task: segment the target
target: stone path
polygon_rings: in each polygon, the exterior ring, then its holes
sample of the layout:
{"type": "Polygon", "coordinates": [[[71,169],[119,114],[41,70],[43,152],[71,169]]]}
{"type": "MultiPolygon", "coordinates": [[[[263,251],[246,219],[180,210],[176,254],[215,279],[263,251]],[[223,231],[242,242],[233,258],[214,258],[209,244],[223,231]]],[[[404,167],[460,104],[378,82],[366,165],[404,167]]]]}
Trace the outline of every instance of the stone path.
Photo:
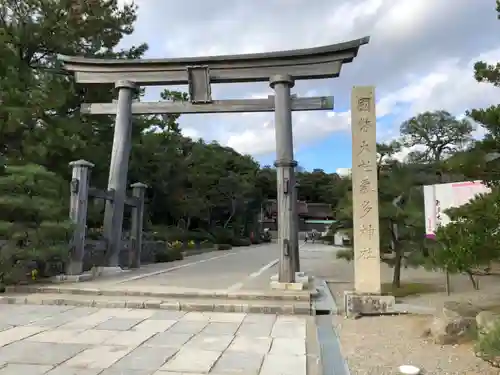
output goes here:
{"type": "Polygon", "coordinates": [[[306,335],[313,317],[233,313],[164,311],[141,309],[120,309],[56,306],[4,305],[0,307],[0,375],[117,375],[121,374],[134,375],[224,374],[265,375],[307,375],[306,347],[310,347],[306,335]]]}

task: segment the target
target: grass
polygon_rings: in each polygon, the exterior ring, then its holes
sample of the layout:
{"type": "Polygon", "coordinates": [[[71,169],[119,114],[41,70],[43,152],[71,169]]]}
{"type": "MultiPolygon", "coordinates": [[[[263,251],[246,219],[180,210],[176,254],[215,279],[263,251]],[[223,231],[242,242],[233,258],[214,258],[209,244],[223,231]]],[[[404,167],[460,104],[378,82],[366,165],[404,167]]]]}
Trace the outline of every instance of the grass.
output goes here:
{"type": "Polygon", "coordinates": [[[402,298],[407,296],[434,293],[442,291],[442,287],[431,284],[423,283],[401,283],[401,285],[398,289],[393,287],[392,283],[383,283],[381,286],[382,294],[387,295],[392,295],[397,298],[402,298]]]}

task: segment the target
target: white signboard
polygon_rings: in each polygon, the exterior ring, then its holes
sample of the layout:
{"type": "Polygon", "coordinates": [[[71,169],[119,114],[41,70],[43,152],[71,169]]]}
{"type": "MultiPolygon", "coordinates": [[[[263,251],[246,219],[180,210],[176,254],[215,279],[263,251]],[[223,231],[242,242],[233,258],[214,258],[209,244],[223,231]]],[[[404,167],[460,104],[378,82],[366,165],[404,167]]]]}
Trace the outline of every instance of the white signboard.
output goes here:
{"type": "Polygon", "coordinates": [[[459,207],[473,199],[477,194],[488,193],[492,191],[480,181],[473,181],[469,182],[464,182],[428,185],[424,186],[424,196],[426,227],[426,236],[429,238],[435,238],[436,227],[449,224],[450,219],[443,211],[453,207],[459,207]]]}

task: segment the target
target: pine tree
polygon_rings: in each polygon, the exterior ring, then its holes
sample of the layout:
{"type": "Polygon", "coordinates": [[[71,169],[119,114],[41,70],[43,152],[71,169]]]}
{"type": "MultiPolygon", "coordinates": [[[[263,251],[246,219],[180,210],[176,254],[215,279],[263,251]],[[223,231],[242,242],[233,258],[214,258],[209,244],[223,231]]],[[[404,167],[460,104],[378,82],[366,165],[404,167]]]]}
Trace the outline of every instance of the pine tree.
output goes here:
{"type": "Polygon", "coordinates": [[[6,284],[24,281],[30,278],[47,276],[57,272],[61,272],[68,257],[72,232],[72,224],[68,217],[68,197],[67,184],[61,177],[41,166],[33,164],[18,166],[2,166],[0,173],[0,238],[2,242],[0,254],[0,282],[6,284]]]}

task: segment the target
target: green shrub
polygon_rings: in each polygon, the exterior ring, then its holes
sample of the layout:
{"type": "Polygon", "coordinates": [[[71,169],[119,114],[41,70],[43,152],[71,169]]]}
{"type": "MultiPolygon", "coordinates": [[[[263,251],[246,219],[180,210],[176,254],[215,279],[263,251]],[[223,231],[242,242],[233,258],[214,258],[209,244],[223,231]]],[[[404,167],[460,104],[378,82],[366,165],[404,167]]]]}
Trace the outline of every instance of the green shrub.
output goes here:
{"type": "Polygon", "coordinates": [[[68,209],[67,205],[69,193],[67,189],[68,184],[63,178],[39,165],[28,164],[20,166],[8,166],[0,169],[0,239],[4,241],[1,247],[0,256],[0,283],[5,284],[30,281],[60,273],[69,259],[70,243],[73,233],[74,226],[68,218],[68,209]]]}
{"type": "Polygon", "coordinates": [[[495,367],[500,367],[500,321],[496,321],[488,330],[489,331],[479,332],[478,336],[478,340],[476,344],[475,350],[478,357],[486,361],[495,367]]]}
{"type": "Polygon", "coordinates": [[[210,233],[202,229],[196,229],[186,233],[187,239],[187,240],[191,240],[195,242],[196,243],[201,243],[204,241],[208,241],[213,243],[215,240],[214,236],[210,233]]]}
{"type": "Polygon", "coordinates": [[[209,241],[213,243],[215,240],[213,236],[208,232],[201,229],[196,229],[191,231],[187,231],[183,229],[176,227],[170,226],[172,227],[156,227],[149,233],[150,237],[154,240],[160,240],[172,243],[177,241],[184,244],[187,248],[189,246],[189,242],[193,242],[194,244],[198,244],[204,241],[209,241]]]}
{"type": "Polygon", "coordinates": [[[163,249],[155,251],[154,261],[155,263],[159,263],[170,262],[183,259],[182,248],[174,248],[167,245],[163,249]]]}
{"type": "Polygon", "coordinates": [[[214,243],[207,240],[203,241],[198,245],[200,249],[209,249],[214,247],[214,243]]]}
{"type": "Polygon", "coordinates": [[[249,246],[252,244],[249,238],[233,238],[231,245],[235,247],[245,246],[249,246]]]}
{"type": "Polygon", "coordinates": [[[169,249],[168,252],[170,255],[171,262],[172,261],[182,260],[183,258],[183,254],[182,249],[169,249]]]}
{"type": "Polygon", "coordinates": [[[228,244],[232,243],[235,236],[233,230],[228,228],[217,227],[213,229],[212,234],[214,238],[214,242],[217,243],[224,244],[228,244]]]}
{"type": "Polygon", "coordinates": [[[217,250],[228,250],[232,249],[232,245],[230,244],[217,244],[216,246],[217,250]]]}

